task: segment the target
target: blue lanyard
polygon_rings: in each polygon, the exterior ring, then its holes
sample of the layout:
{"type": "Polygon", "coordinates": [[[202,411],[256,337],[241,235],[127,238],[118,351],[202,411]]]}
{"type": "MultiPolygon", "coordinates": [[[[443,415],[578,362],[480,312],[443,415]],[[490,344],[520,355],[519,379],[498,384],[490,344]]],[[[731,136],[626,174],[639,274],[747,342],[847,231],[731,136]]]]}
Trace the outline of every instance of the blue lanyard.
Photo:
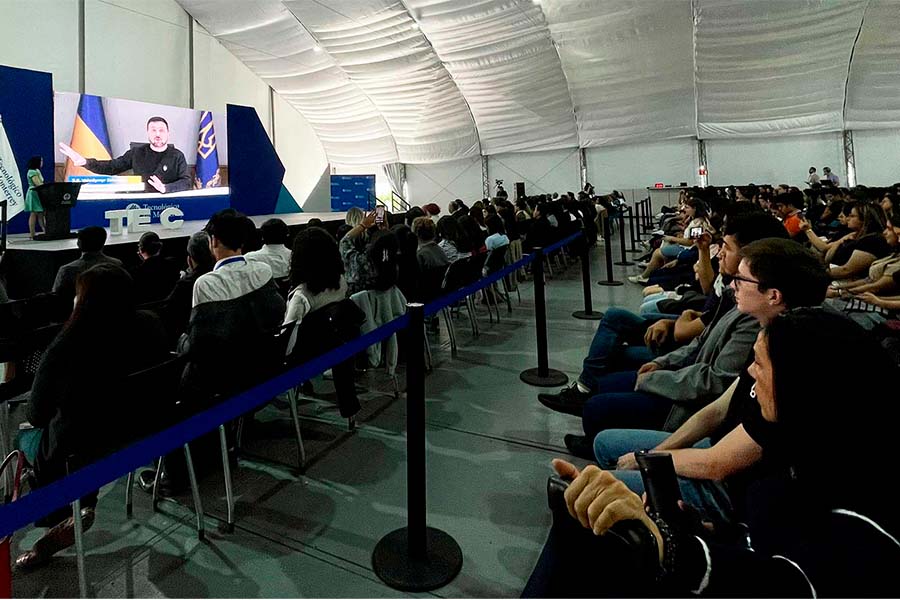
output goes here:
{"type": "Polygon", "coordinates": [[[223,260],[218,264],[214,267],[214,271],[228,264],[238,262],[246,262],[246,259],[242,256],[235,256],[223,260]]]}

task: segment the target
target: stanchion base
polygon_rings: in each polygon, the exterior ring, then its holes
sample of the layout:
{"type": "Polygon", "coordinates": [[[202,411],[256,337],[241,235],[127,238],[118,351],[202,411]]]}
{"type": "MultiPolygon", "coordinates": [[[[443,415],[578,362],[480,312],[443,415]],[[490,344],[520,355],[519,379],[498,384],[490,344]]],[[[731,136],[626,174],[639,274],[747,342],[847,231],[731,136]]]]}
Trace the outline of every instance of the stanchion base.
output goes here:
{"type": "Polygon", "coordinates": [[[623,282],[619,281],[608,281],[602,280],[597,282],[598,285],[605,286],[620,286],[624,285],[623,282]]]}
{"type": "Polygon", "coordinates": [[[635,263],[630,261],[619,261],[614,263],[615,265],[622,266],[631,266],[635,265],[635,263]]]}
{"type": "Polygon", "coordinates": [[[420,592],[435,590],[451,582],[461,570],[463,558],[460,547],[452,537],[443,531],[430,527],[426,527],[426,549],[425,557],[413,560],[409,555],[408,528],[403,527],[385,535],[377,544],[373,552],[372,563],[375,574],[386,584],[392,588],[403,591],[420,592]]]}
{"type": "Polygon", "coordinates": [[[568,381],[568,376],[564,373],[560,371],[552,369],[548,369],[546,376],[539,376],[539,368],[531,368],[520,373],[520,379],[527,384],[539,387],[557,387],[565,385],[568,381]]]}
{"type": "Polygon", "coordinates": [[[591,311],[590,313],[580,310],[572,313],[572,317],[583,320],[599,320],[603,318],[603,313],[591,311]]]}

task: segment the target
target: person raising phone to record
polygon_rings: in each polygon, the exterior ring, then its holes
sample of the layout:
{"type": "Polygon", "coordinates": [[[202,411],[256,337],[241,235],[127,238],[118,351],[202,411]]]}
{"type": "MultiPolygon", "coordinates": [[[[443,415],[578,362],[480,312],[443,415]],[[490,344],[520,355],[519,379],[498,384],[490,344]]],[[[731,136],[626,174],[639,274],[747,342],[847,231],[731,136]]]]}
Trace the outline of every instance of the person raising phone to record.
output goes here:
{"type": "Polygon", "coordinates": [[[82,167],[94,173],[106,175],[117,175],[129,170],[140,176],[145,183],[145,189],[149,192],[169,193],[188,190],[193,186],[184,154],[169,143],[169,129],[167,121],[162,116],[153,116],[147,122],[148,144],[135,144],[120,157],[106,161],[86,158],[66,144],[61,142],[59,146],[60,151],[72,161],[75,166],[82,167]]]}

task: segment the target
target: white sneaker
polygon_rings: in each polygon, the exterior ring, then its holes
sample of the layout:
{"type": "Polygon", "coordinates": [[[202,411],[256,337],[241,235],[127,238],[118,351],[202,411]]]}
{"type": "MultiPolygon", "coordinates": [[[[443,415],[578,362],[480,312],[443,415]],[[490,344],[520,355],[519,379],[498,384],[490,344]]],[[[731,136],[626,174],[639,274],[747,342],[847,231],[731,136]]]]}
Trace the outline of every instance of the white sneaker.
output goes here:
{"type": "Polygon", "coordinates": [[[640,284],[644,284],[648,283],[648,278],[644,277],[640,275],[633,275],[635,276],[630,276],[627,278],[631,283],[640,284]]]}

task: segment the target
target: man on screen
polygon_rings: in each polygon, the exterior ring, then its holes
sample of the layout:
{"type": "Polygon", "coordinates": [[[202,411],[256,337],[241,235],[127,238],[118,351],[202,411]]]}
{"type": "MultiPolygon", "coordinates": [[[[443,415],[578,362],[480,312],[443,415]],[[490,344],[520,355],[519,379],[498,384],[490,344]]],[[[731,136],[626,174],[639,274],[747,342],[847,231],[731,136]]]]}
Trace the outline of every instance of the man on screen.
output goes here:
{"type": "Polygon", "coordinates": [[[92,172],[107,175],[116,175],[129,170],[142,177],[148,187],[147,191],[156,191],[163,193],[189,190],[192,186],[187,164],[183,153],[168,144],[169,136],[168,122],[162,117],[156,116],[150,118],[147,123],[148,144],[133,144],[131,148],[121,156],[112,160],[104,161],[84,157],[65,143],[59,143],[60,151],[70,159],[75,166],[83,167],[92,172]]]}

